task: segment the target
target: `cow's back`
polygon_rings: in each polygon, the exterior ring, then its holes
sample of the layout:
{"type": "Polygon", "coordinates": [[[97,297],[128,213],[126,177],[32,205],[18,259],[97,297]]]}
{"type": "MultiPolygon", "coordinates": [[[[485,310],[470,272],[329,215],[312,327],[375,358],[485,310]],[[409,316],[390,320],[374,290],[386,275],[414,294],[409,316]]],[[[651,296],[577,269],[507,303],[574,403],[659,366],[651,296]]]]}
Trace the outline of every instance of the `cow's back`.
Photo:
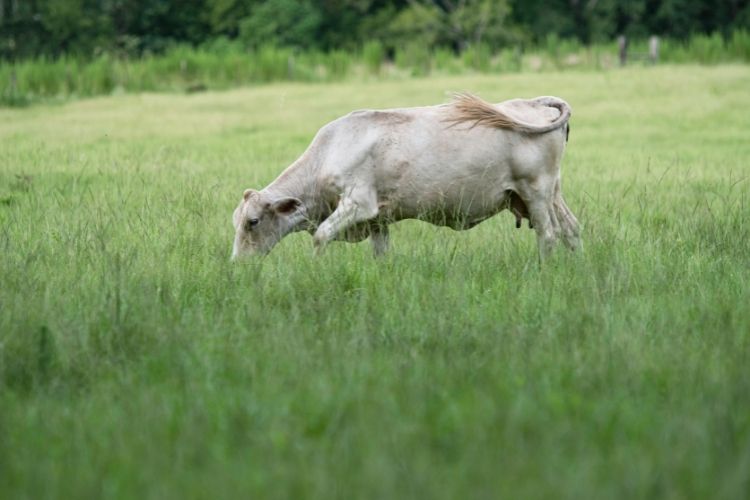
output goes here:
{"type": "MultiPolygon", "coordinates": [[[[430,107],[356,111],[329,124],[326,158],[321,170],[325,183],[335,190],[346,190],[352,184],[370,184],[377,193],[379,204],[394,218],[423,217],[425,213],[437,211],[459,214],[463,217],[480,218],[488,212],[494,213],[506,202],[508,190],[513,190],[516,182],[548,168],[553,175],[564,146],[564,133],[559,130],[537,135],[467,123],[450,123],[450,104],[430,107]]],[[[533,109],[518,100],[508,101],[510,112],[524,117],[528,122],[533,119],[548,120],[547,116],[535,117],[533,109]]]]}

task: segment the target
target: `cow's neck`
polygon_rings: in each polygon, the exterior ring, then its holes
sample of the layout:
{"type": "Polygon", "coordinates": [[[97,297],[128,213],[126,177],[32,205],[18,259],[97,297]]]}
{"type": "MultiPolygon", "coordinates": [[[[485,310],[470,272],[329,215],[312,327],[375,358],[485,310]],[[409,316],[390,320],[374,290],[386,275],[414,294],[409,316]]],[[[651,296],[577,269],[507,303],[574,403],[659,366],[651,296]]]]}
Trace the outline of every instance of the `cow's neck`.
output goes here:
{"type": "MultiPolygon", "coordinates": [[[[316,184],[317,174],[317,165],[312,161],[311,156],[307,152],[286,169],[270,184],[262,190],[271,198],[276,199],[286,197],[293,197],[300,200],[304,208],[304,212],[309,218],[316,219],[318,215],[318,189],[316,184]]],[[[301,224],[296,230],[306,229],[305,224],[301,224]]]]}

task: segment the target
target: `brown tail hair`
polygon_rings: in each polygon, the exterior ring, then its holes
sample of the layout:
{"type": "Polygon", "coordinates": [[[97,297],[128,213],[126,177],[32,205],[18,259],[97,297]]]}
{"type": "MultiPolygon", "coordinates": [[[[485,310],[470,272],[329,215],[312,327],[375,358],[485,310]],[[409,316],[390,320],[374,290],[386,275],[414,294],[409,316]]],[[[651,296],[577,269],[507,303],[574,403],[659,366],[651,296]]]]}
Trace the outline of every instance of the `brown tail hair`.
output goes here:
{"type": "Polygon", "coordinates": [[[535,125],[517,120],[507,115],[492,104],[470,93],[455,93],[451,105],[453,112],[453,116],[447,120],[456,124],[466,122],[473,122],[472,126],[483,125],[496,128],[509,129],[532,134],[540,134],[555,130],[567,124],[571,114],[571,108],[565,101],[554,97],[537,97],[533,102],[558,109],[561,115],[552,122],[546,125],[535,125]]]}

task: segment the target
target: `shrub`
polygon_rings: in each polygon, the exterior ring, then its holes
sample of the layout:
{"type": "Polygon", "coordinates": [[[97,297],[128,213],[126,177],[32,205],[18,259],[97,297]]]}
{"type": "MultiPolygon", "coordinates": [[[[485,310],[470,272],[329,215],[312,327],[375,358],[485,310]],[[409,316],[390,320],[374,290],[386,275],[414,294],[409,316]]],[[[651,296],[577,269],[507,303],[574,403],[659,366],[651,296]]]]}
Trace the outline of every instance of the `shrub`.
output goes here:
{"type": "Polygon", "coordinates": [[[727,44],[727,53],[728,57],[745,62],[750,62],[750,32],[743,29],[734,31],[727,44]]]}
{"type": "Polygon", "coordinates": [[[364,44],[362,51],[362,58],[365,66],[369,73],[377,75],[380,74],[382,64],[385,58],[385,49],[380,41],[374,40],[376,41],[370,41],[364,44]]]}
{"type": "Polygon", "coordinates": [[[489,72],[491,64],[491,52],[489,47],[485,44],[477,44],[469,47],[462,53],[462,59],[466,67],[482,72],[489,72]]]}
{"type": "Polygon", "coordinates": [[[291,49],[281,48],[270,46],[263,46],[249,57],[252,59],[249,62],[252,68],[252,73],[251,80],[258,82],[267,82],[288,79],[293,79],[295,71],[295,63],[291,49]]]}
{"type": "Polygon", "coordinates": [[[691,38],[689,42],[689,53],[692,59],[704,64],[715,64],[726,59],[725,52],[725,45],[722,37],[718,32],[711,35],[696,35],[691,38]]]}
{"type": "Polygon", "coordinates": [[[456,56],[454,52],[449,49],[443,48],[441,47],[436,50],[433,57],[433,62],[434,68],[438,71],[453,74],[458,74],[462,72],[463,68],[460,59],[456,56]]]}
{"type": "Polygon", "coordinates": [[[395,59],[396,65],[400,68],[410,70],[413,76],[423,76],[429,74],[431,65],[431,59],[430,52],[427,46],[423,44],[414,43],[410,43],[401,48],[397,49],[395,59]]]}
{"type": "Polygon", "coordinates": [[[339,80],[344,78],[349,73],[352,57],[349,53],[340,50],[336,50],[328,53],[324,59],[325,61],[326,76],[330,79],[339,80]]]}
{"type": "Polygon", "coordinates": [[[497,60],[494,66],[497,71],[504,72],[517,72],[521,70],[521,53],[520,49],[514,48],[506,48],[501,51],[497,57],[497,60]]]}

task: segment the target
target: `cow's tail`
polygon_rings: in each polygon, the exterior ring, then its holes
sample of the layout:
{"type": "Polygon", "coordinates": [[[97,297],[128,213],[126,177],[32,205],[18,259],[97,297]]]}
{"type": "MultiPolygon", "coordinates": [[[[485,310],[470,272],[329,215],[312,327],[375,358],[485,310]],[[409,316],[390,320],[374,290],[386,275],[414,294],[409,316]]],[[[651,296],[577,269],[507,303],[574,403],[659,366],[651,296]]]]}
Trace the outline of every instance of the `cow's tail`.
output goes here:
{"type": "Polygon", "coordinates": [[[496,106],[470,93],[459,93],[454,95],[451,105],[453,112],[452,116],[447,120],[455,124],[465,122],[473,122],[473,126],[480,125],[505,129],[509,129],[531,134],[540,134],[552,131],[567,125],[569,119],[571,115],[571,108],[566,102],[559,98],[550,96],[540,97],[530,100],[535,104],[554,108],[559,110],[560,114],[555,120],[545,125],[538,125],[524,122],[507,115],[496,106]]]}

